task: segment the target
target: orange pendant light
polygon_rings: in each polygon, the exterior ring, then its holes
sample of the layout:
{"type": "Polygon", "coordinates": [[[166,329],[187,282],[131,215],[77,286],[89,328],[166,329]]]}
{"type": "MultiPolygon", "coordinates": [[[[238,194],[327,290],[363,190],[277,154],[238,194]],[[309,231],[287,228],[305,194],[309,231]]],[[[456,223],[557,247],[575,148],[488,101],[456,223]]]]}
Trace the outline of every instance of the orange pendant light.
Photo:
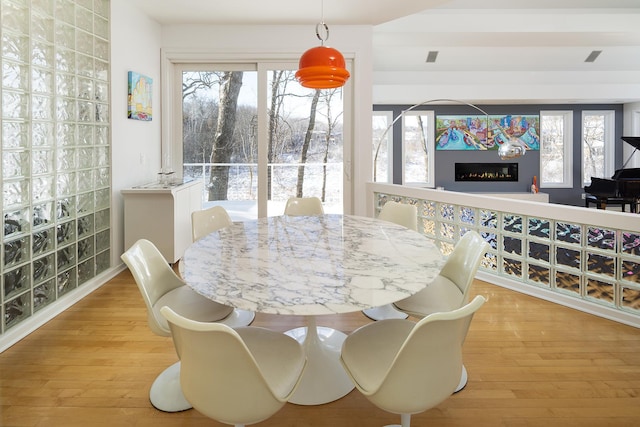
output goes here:
{"type": "Polygon", "coordinates": [[[303,53],[299,61],[299,69],[296,73],[295,76],[301,85],[308,88],[319,89],[327,89],[342,87],[350,77],[350,73],[346,70],[344,57],[338,50],[324,45],[324,41],[328,39],[329,33],[328,26],[323,22],[316,25],[316,35],[321,42],[321,45],[310,49],[303,53]],[[322,25],[327,35],[324,38],[320,36],[320,29],[322,25]]]}

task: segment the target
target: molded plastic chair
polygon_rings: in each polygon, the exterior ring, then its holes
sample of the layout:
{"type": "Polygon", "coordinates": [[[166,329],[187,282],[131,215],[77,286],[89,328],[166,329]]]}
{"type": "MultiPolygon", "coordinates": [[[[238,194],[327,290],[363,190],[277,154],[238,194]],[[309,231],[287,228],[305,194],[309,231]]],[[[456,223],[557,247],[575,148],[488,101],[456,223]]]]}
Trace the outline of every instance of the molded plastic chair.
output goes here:
{"type": "Polygon", "coordinates": [[[435,312],[448,311],[456,309],[467,303],[469,299],[469,290],[482,260],[489,247],[486,241],[475,231],[468,231],[458,242],[449,256],[439,274],[426,288],[408,298],[398,301],[393,304],[398,310],[417,317],[423,317],[435,312]]]}
{"type": "Polygon", "coordinates": [[[417,323],[402,319],[389,319],[371,323],[360,328],[347,337],[343,344],[341,356],[341,362],[357,388],[370,401],[379,408],[392,413],[401,414],[401,427],[409,427],[411,414],[421,413],[438,405],[449,397],[455,390],[461,375],[462,367],[462,348],[473,314],[485,303],[485,297],[477,296],[471,303],[454,311],[435,313],[424,318],[417,323]]]}
{"type": "MultiPolygon", "coordinates": [[[[489,247],[488,243],[475,231],[468,231],[456,245],[439,274],[427,287],[408,298],[393,303],[394,307],[403,312],[416,317],[423,317],[433,313],[450,311],[458,308],[469,302],[469,292],[475,276],[482,260],[489,247]]],[[[456,391],[460,391],[466,385],[468,377],[467,369],[463,367],[462,377],[456,391]]]]}
{"type": "Polygon", "coordinates": [[[296,197],[292,197],[287,200],[284,211],[284,215],[297,216],[324,215],[324,210],[321,200],[317,197],[304,197],[300,198],[296,197]]]}
{"type": "Polygon", "coordinates": [[[393,201],[388,201],[383,206],[379,214],[378,219],[389,221],[403,226],[412,230],[417,231],[417,208],[415,205],[405,204],[393,201]]]}
{"type": "MultiPolygon", "coordinates": [[[[225,208],[221,206],[214,206],[206,209],[193,211],[191,216],[192,224],[192,238],[194,242],[208,234],[233,224],[231,218],[225,208]]],[[[235,318],[235,325],[245,326],[251,324],[255,318],[255,313],[251,311],[235,309],[232,316],[235,318]]]]}
{"type": "MultiPolygon", "coordinates": [[[[393,201],[387,201],[381,209],[378,219],[389,221],[413,230],[417,231],[417,207],[414,205],[404,204],[393,201]]],[[[365,315],[373,320],[379,320],[395,318],[400,319],[404,319],[409,316],[405,313],[398,310],[391,304],[387,304],[382,306],[369,308],[362,311],[365,315]]]]}
{"type": "Polygon", "coordinates": [[[221,206],[213,206],[205,209],[193,211],[191,215],[192,225],[192,240],[195,241],[212,232],[232,225],[232,220],[225,208],[221,206]]]}
{"type": "Polygon", "coordinates": [[[197,322],[180,316],[168,307],[162,307],[161,312],[169,322],[176,350],[181,362],[180,380],[184,394],[193,407],[206,416],[220,422],[237,426],[256,423],[265,420],[280,410],[294,392],[306,364],[306,358],[302,345],[287,335],[262,328],[250,327],[233,329],[223,324],[197,322]]]}
{"type": "MultiPolygon", "coordinates": [[[[237,319],[232,315],[234,311],[232,307],[217,303],[198,294],[182,282],[153,243],[142,238],[132,245],[121,257],[130,270],[141,293],[147,309],[147,318],[149,327],[155,334],[168,337],[171,333],[167,321],[160,313],[160,309],[164,306],[169,306],[182,315],[204,322],[224,322],[230,326],[246,326],[237,323],[237,319]]],[[[179,373],[180,367],[179,362],[168,368],[159,375],[151,386],[150,399],[153,406],[167,412],[174,412],[192,408],[181,393],[179,382],[179,373]]]]}

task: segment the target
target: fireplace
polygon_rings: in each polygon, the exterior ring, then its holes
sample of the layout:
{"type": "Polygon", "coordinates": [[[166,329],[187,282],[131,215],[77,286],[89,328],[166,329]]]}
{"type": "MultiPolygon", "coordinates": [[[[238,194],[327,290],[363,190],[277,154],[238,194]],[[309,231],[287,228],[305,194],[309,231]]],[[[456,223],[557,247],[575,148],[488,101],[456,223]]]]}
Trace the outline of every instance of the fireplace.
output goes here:
{"type": "Polygon", "coordinates": [[[518,181],[518,163],[455,163],[455,181],[518,181]]]}

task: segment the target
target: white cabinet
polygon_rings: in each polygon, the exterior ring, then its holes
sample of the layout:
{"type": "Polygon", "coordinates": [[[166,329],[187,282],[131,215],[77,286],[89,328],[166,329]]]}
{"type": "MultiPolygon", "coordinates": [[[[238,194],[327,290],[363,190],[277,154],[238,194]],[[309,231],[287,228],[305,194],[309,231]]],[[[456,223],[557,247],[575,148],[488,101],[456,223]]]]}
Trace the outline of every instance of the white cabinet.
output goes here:
{"type": "Polygon", "coordinates": [[[149,184],[122,190],[124,201],[124,244],[126,250],[139,239],[144,238],[154,243],[169,263],[174,263],[181,258],[185,250],[192,242],[191,233],[191,212],[202,209],[202,201],[203,183],[199,181],[191,181],[186,183],[172,184],[149,184]]]}

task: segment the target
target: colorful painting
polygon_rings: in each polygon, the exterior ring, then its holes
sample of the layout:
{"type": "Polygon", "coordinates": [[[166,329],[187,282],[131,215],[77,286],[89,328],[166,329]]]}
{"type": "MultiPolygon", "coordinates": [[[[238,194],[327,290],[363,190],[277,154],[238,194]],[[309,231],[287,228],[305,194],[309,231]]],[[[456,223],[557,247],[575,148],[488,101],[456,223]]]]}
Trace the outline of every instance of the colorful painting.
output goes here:
{"type": "Polygon", "coordinates": [[[449,115],[445,116],[436,116],[436,149],[441,150],[487,150],[487,117],[483,115],[449,115]]]}
{"type": "Polygon", "coordinates": [[[498,116],[490,116],[490,122],[488,138],[490,148],[497,150],[500,145],[512,137],[518,139],[519,142],[524,145],[527,150],[539,150],[540,146],[540,122],[539,115],[502,115],[498,116]]]}
{"type": "Polygon", "coordinates": [[[152,121],[152,79],[148,77],[135,72],[129,71],[128,74],[128,118],[136,120],[148,121],[152,121]]]}
{"type": "Polygon", "coordinates": [[[539,150],[539,134],[540,124],[539,115],[497,115],[488,117],[483,115],[449,115],[436,117],[436,149],[441,150],[496,150],[511,137],[518,139],[528,150],[539,150]]]}

